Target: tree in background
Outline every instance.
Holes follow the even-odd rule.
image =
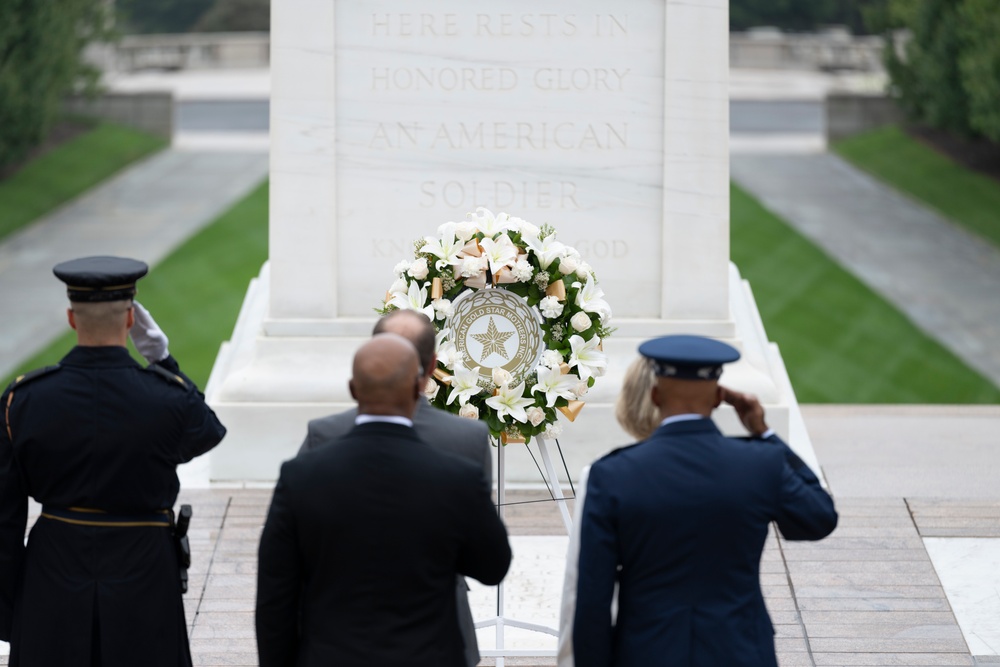
[[[962,36],[966,44],[959,61],[959,67],[968,97],[969,123],[975,131],[995,142],[1000,142],[1000,9],[995,0],[965,0],[960,9],[962,24]]]
[[[215,4],[215,0],[116,0],[116,7],[121,31],[127,34],[151,34],[155,33],[172,34],[189,32],[201,17]]]
[[[270,0],[216,0],[215,4],[200,18],[193,28],[195,32],[231,32],[254,31],[269,31],[270,25]]]
[[[892,93],[897,97],[901,106],[915,122],[966,138],[983,137],[1000,142],[1000,43],[996,40],[1000,31],[1000,16],[997,12],[996,0],[889,0],[885,13],[871,15],[872,27],[888,31],[903,29],[910,34],[901,52],[889,38],[886,59]]]
[[[786,31],[803,32],[811,32],[830,24],[845,25],[855,32],[866,32],[865,24],[861,16],[864,5],[870,4],[874,0],[730,0],[730,29],[737,31],[760,26],[773,26]]]
[[[108,38],[111,33],[112,17],[105,0],[62,0],[55,2],[32,0],[1,0],[0,5],[0,169],[19,161],[34,147],[43,141],[59,114],[63,97],[73,89],[94,90],[99,74],[97,70],[83,61],[81,52],[88,43]]]

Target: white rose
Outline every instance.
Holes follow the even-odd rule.
[[[399,278],[390,286],[389,290],[390,294],[406,294],[408,290],[408,283],[404,278]],[[407,268],[409,265],[407,263]]]
[[[460,409],[458,413],[460,417],[472,419],[479,419],[479,409],[474,405],[470,403],[465,403]]]
[[[542,355],[541,360],[542,364],[551,369],[559,367],[563,361],[562,354],[556,350],[546,350]]]
[[[457,239],[463,242],[469,241],[476,233],[476,226],[473,222],[464,221],[456,224],[453,231]]]
[[[429,271],[427,260],[426,258],[421,258],[414,261],[410,266],[408,272],[415,279],[422,280],[427,278]]]
[[[590,264],[584,261],[579,264],[577,268],[576,273],[577,277],[582,280],[586,280],[588,276],[594,272]]]
[[[580,381],[572,388],[572,392],[578,397],[576,398],[581,398],[587,394],[589,390],[588,382],[584,381]]]
[[[564,304],[559,301],[555,296],[546,296],[539,303],[539,308],[544,317],[551,319],[556,318],[562,315],[564,308]]]
[[[562,434],[563,430],[562,426],[556,422],[555,422],[548,425],[543,432],[544,436],[553,439],[558,438]]]
[[[529,222],[522,219],[518,219],[520,224],[520,230],[522,235],[526,234],[533,237],[537,237],[540,232],[539,227]]]
[[[560,259],[559,270],[564,274],[570,274],[576,272],[578,267],[578,260],[572,256],[567,256]]]
[[[433,378],[429,378],[425,387],[425,394],[428,400],[433,400],[436,396],[440,388],[440,386],[437,381]]]
[[[403,260],[396,265],[393,270],[397,276],[401,276],[408,270],[410,266],[410,262]]]
[[[450,300],[442,298],[435,301],[432,304],[434,308],[437,319],[445,320],[453,315],[454,309]]]
[[[592,327],[592,323],[590,317],[586,312],[580,311],[573,315],[570,321],[571,326],[578,332],[582,332]]]
[[[501,367],[495,367],[492,372],[492,381],[498,386],[508,386],[513,380],[511,373]]]
[[[542,408],[536,406],[526,409],[526,415],[529,421],[533,426],[537,426],[545,420],[545,413]]]

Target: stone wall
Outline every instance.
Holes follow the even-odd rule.
[[[876,94],[841,93],[831,93],[827,95],[825,107],[826,119],[826,135],[828,143],[851,136],[886,125],[903,122],[906,118],[894,100],[886,95]]]
[[[68,113],[95,117],[129,126],[171,140],[174,127],[174,103],[172,93],[166,92],[148,92],[146,93],[104,93],[92,99],[81,96],[70,97],[65,101],[64,110]]]

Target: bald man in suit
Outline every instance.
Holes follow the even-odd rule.
[[[483,485],[492,489],[492,456],[487,425],[483,421],[461,418],[434,407],[421,395],[413,419],[414,427],[419,437],[433,448],[459,456],[481,468]],[[376,324],[372,334],[394,333],[408,339],[417,350],[426,381],[430,379],[437,365],[435,350],[435,328],[426,316],[415,310],[395,310],[384,316]],[[350,410],[310,421],[299,454],[310,451],[334,442],[353,428],[357,410]],[[474,667],[480,659],[472,614],[468,599],[468,587],[463,577],[456,579],[456,595],[459,622],[465,648],[466,665]]]

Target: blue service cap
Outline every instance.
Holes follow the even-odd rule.
[[[60,263],[53,268],[53,272],[59,279],[67,284],[67,293],[70,301],[83,302],[114,301],[132,299],[136,292],[135,282],[148,272],[147,264],[138,260],[109,256],[95,256],[76,259]]]
[[[721,376],[723,364],[733,362],[740,358],[739,350],[727,344],[707,337],[691,335],[671,335],[646,341],[639,346],[639,353],[652,361],[654,371],[657,376],[694,380],[716,380]]]

